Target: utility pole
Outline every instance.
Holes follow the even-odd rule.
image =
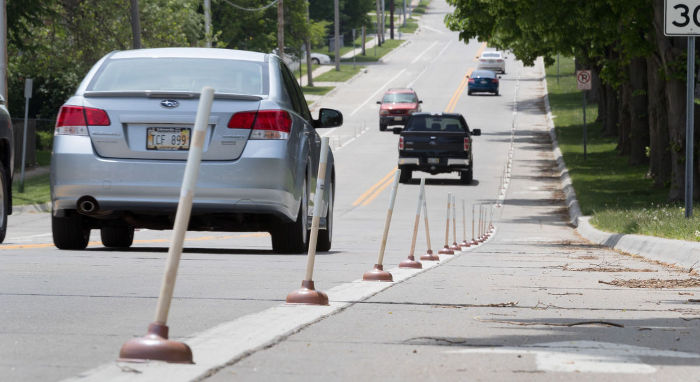
[[[334,42],[335,48],[334,46],[335,63],[336,71],[340,71],[340,45],[339,41],[340,37],[339,20],[339,0],[334,0],[334,12],[335,16],[334,17],[335,25],[334,29],[335,35]]]
[[[212,42],[211,21],[211,0],[204,0],[204,6],[203,4],[204,11],[205,31],[205,35],[206,47],[209,48],[212,46]]]
[[[395,9],[394,0],[391,0],[390,3],[390,39],[394,40],[394,13]]]
[[[130,0],[131,8],[131,22],[133,42],[133,49],[141,49],[141,31],[140,24],[139,5],[138,0]]]
[[[311,51],[310,38],[310,31],[307,29],[306,33],[305,38],[306,58],[307,70],[307,86],[313,86],[312,69],[311,54],[310,49]],[[306,16],[307,28],[310,24],[309,6],[309,2],[306,0]]]
[[[7,69],[8,65],[7,46],[7,25],[6,4],[6,0],[0,0],[0,71],[0,95],[2,95],[7,105],[8,102],[7,85]]]
[[[284,59],[284,11],[283,0],[278,0],[278,26],[277,30],[278,46],[278,55]]]
[[[380,32],[381,28],[381,23],[380,19],[381,15],[381,11],[380,0],[376,0],[376,27],[377,41],[377,45],[381,46],[383,41],[382,40],[383,34]]]

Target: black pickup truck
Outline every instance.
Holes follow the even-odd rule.
[[[401,169],[400,182],[406,183],[411,180],[413,171],[423,171],[431,174],[459,172],[461,182],[465,184],[471,183],[473,179],[472,137],[481,135],[480,129],[470,130],[463,116],[457,113],[442,113],[438,114],[422,113],[414,113],[407,122],[405,128],[393,128],[394,134],[400,134],[398,167]]]

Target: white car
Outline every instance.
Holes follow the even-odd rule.
[[[330,64],[331,60],[329,56],[321,53],[312,52],[310,55],[311,55],[311,60],[313,64],[319,65],[326,64]]]
[[[496,71],[505,74],[506,72],[505,60],[503,56],[500,52],[496,51],[487,51],[483,52],[481,56],[476,58],[479,60],[478,69],[484,69]]]

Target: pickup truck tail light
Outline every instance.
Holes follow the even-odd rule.
[[[66,105],[61,107],[56,123],[55,130],[55,135],[88,135],[88,126],[109,126],[111,123],[106,111],[100,109]]]
[[[292,124],[292,120],[288,112],[284,110],[262,110],[258,111],[248,111],[235,113],[228,122],[227,128],[244,129],[253,129],[249,139],[288,139]]]
[[[464,140],[464,151],[467,152],[469,151],[471,142],[469,137],[465,137]]]
[[[398,148],[399,150],[403,150],[404,148],[404,137],[400,136],[399,139]]]

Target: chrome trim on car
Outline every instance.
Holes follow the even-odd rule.
[[[418,165],[419,163],[419,159],[417,158],[399,158],[399,165],[410,165],[408,164]]]
[[[461,165],[468,166],[469,164],[469,160],[467,159],[449,159],[447,160],[447,164],[448,166],[457,165]]]

